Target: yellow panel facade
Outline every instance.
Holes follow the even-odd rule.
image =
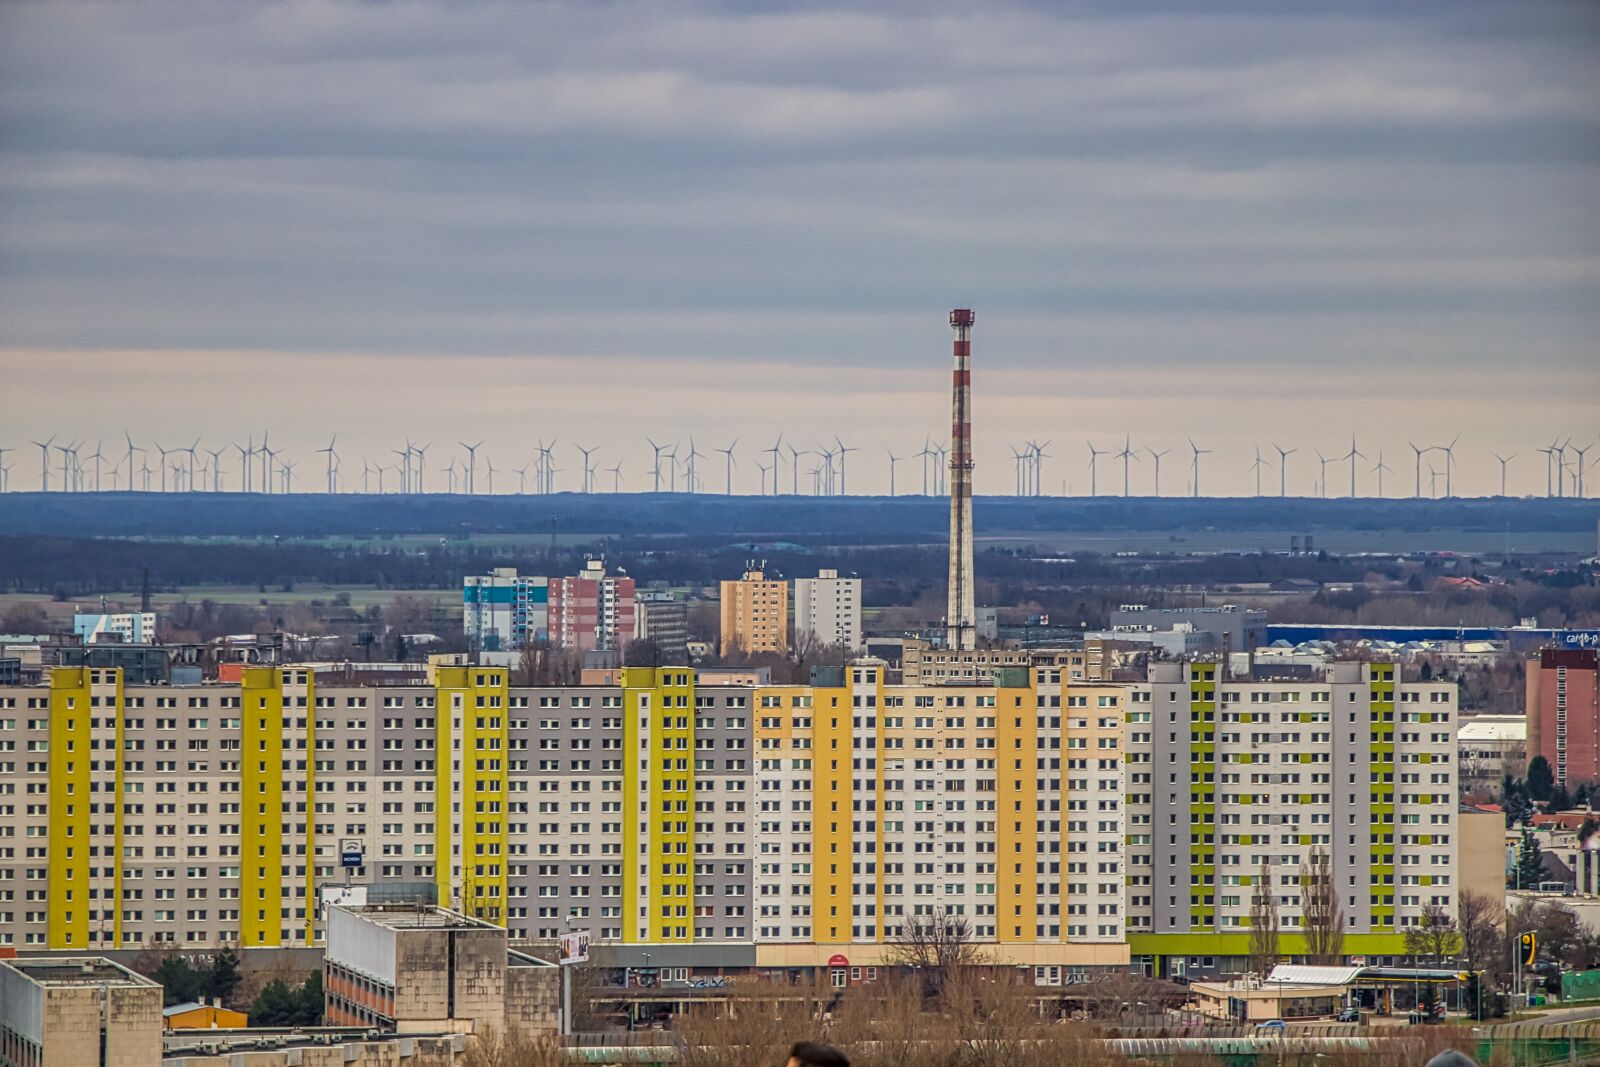
[[[51,948],[81,949],[88,944],[91,868],[90,682],[87,668],[53,669],[50,679],[49,708],[49,878],[48,943]]]
[[[281,873],[284,859],[283,825],[287,815],[283,800],[283,747],[285,724],[282,671],[275,667],[245,667],[241,676],[241,769],[240,936],[244,947],[278,947],[282,942],[285,881]]]
[[[505,921],[507,907],[509,696],[506,669],[475,666],[440,666],[436,673],[436,877],[439,902],[474,917],[502,925]]]

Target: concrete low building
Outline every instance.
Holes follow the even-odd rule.
[[[1499,795],[1506,774],[1522,777],[1527,757],[1527,718],[1520,714],[1476,714],[1462,717],[1458,731],[1458,771],[1463,792],[1481,791]]]
[[[0,1062],[12,1067],[51,1067],[77,1065],[100,1067],[149,1067],[162,1061],[162,986],[102,957],[0,959]]]
[[[226,1009],[217,1004],[209,1004],[197,1002],[188,1002],[167,1007],[163,1011],[163,1025],[165,1030],[194,1030],[241,1029],[250,1025],[247,1013]]]
[[[517,1029],[530,1033],[555,1033],[559,1020],[559,975],[556,966],[508,950],[507,930],[442,908],[407,904],[329,907],[327,945],[324,962],[325,1022],[331,1026],[364,1026],[391,1032],[437,1033],[444,1032],[479,1033]]]

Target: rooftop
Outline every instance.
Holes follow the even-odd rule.
[[[367,921],[393,930],[424,929],[502,929],[492,924],[436,906],[400,903],[396,904],[371,904],[362,906],[334,905]]]
[[[1460,742],[1479,741],[1527,741],[1527,726],[1526,719],[1520,716],[1514,718],[1495,716],[1462,717],[1457,736]]]
[[[157,983],[108,959],[97,957],[69,957],[65,958],[20,958],[0,961],[0,965],[13,969],[39,985],[56,987],[94,985],[133,987],[156,987]]]

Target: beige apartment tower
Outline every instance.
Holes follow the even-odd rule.
[[[725,656],[736,650],[785,654],[788,649],[788,586],[782,579],[768,580],[761,570],[746,570],[741,580],[721,581],[720,594],[721,651]]]

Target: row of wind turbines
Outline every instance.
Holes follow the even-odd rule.
[[[202,447],[199,437],[188,445],[138,444],[129,431],[111,454],[105,453],[103,437],[86,453],[84,440],[58,443],[57,435],[31,444],[40,450],[39,486],[42,491],[245,492],[269,494],[294,492],[298,462],[271,444],[270,432],[216,448]],[[863,451],[839,439],[805,448],[779,434],[772,446],[754,449],[761,495],[847,496],[847,455]],[[1375,457],[1361,450],[1353,434],[1347,452],[1270,445],[1276,463],[1257,446],[1246,470],[1254,476],[1254,496],[1270,495],[1270,473],[1276,469],[1280,497],[1289,496],[1291,457],[1307,450],[1316,456],[1310,495],[1321,497],[1344,495],[1334,483],[1348,464],[1348,497],[1361,495],[1361,473],[1379,497],[1385,496],[1385,475],[1395,474],[1379,448]],[[458,442],[443,469],[446,493],[471,495],[508,492],[514,474],[517,494],[557,493],[557,441],[539,439],[521,466],[500,467],[484,449],[485,442]],[[702,453],[693,439],[663,444],[646,437],[652,458],[645,472],[651,492],[734,493],[740,439]],[[426,477],[431,443],[417,444],[408,438],[376,462],[362,458],[358,492],[419,494],[439,491]],[[1546,496],[1586,498],[1586,472],[1600,461],[1594,442],[1578,448],[1570,437],[1530,451],[1545,456]],[[1134,495],[1133,467],[1149,462],[1151,495],[1162,496],[1162,462],[1174,449],[1133,444],[1129,434],[1121,447],[1103,448],[1088,440],[1089,496],[1099,496],[1100,459],[1121,461],[1121,496]],[[1445,445],[1408,444],[1414,458],[1413,497],[1453,497],[1458,437]],[[899,496],[899,463],[920,461],[922,496],[946,494],[949,445],[928,437],[920,450],[900,455],[886,448],[889,496]],[[564,453],[574,462],[578,493],[623,492],[623,461],[601,466],[605,446],[570,443]],[[1044,465],[1052,439],[1012,445],[1016,496],[1045,496]],[[357,492],[356,474],[345,475],[335,435],[313,453],[324,456],[322,492]],[[1215,451],[1186,438],[1189,452],[1187,496],[1202,495],[1201,460]],[[1500,496],[1507,495],[1509,466],[1520,454],[1490,453],[1499,464]],[[9,491],[13,466],[4,457],[18,449],[0,446],[0,492]],[[707,459],[723,456],[721,486],[707,480]],[[236,470],[225,470],[225,461],[237,457]]]
[[[1596,442],[1578,449],[1569,438],[1532,451],[1546,456],[1547,497],[1586,497],[1586,471],[1600,462],[1600,455],[1587,459]],[[1434,458],[1427,461],[1428,498],[1443,498],[1454,497],[1455,450],[1459,435],[1448,444],[1422,446],[1407,442],[1414,455],[1414,498],[1423,498],[1424,457],[1442,456],[1442,471]],[[1131,465],[1147,456],[1153,463],[1152,495],[1161,496],[1161,460],[1173,449],[1135,448],[1129,435],[1121,448],[1100,448],[1088,441],[1090,496],[1098,495],[1098,461],[1102,455],[1122,461],[1122,496],[1131,496]],[[1375,458],[1360,450],[1354,434],[1347,452],[1326,455],[1319,449],[1311,449],[1317,460],[1311,495],[1322,498],[1340,495],[1329,479],[1329,466],[1349,464],[1349,498],[1361,496],[1358,485],[1359,463]],[[1048,457],[1043,445],[1030,441],[1020,449],[1012,447],[1016,471],[1017,495],[1039,495],[1043,459]],[[1278,497],[1288,497],[1290,457],[1302,451],[1301,447],[1285,448],[1273,441],[1270,448],[1277,453]],[[1190,451],[1189,496],[1201,496],[1200,458],[1213,452],[1187,439]],[[1275,466],[1257,444],[1247,470],[1254,475],[1254,496],[1264,496],[1263,474]],[[1384,475],[1395,473],[1379,448],[1374,464],[1364,472],[1376,475],[1376,497],[1386,497]],[[1499,464],[1499,496],[1507,495],[1509,465],[1519,454],[1490,453]]]

